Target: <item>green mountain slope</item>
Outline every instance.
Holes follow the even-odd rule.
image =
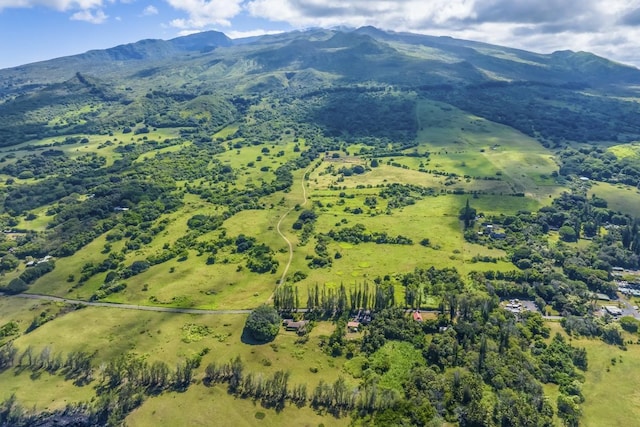
[[[368,26],[355,30],[312,30],[233,41],[220,33],[207,32],[165,41],[148,40],[0,71],[0,129],[4,129],[0,144],[6,146],[40,137],[81,131],[79,124],[71,122],[52,130],[45,118],[55,116],[55,104],[71,102],[78,111],[92,102],[100,102],[102,114],[83,115],[81,125],[96,130],[115,117],[127,117],[134,110],[136,121],[161,114],[176,116],[183,104],[199,96],[215,93],[229,99],[236,95],[252,95],[271,90],[286,96],[299,96],[320,91],[339,91],[348,86],[387,87],[417,92],[423,96],[448,102],[479,115],[514,127],[528,134],[554,140],[631,140],[640,135],[640,120],[632,120],[638,112],[636,104],[623,98],[636,96],[634,87],[640,80],[640,70],[612,62],[588,53],[558,52],[546,55],[452,38],[385,32]],[[548,129],[554,126],[544,118],[523,118],[520,113],[525,110],[550,111],[554,117],[563,111],[573,113],[565,116],[582,130],[573,137]],[[73,80],[77,75],[96,82],[57,99],[56,91],[59,85]],[[144,97],[159,97],[171,98],[171,102],[146,102]],[[613,120],[608,111],[623,112],[620,120]],[[43,112],[32,116],[22,114],[26,108]],[[607,99],[606,94],[614,92],[617,99]]]

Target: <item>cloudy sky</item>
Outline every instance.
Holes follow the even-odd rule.
[[[169,0],[155,1],[133,0],[0,0],[0,68],[8,67],[135,41],[146,38],[166,39],[203,30],[220,30],[233,38],[309,27],[358,26],[371,25],[386,29],[450,36],[487,42],[545,53],[565,49],[590,51],[617,61],[640,67],[640,0],[328,0]]]

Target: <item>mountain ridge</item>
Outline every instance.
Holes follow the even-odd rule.
[[[599,69],[617,72],[626,80],[640,81],[640,70],[632,66],[615,62],[588,52],[558,51],[546,54],[532,52],[470,40],[459,39],[446,36],[433,36],[413,33],[385,31],[371,26],[366,26],[347,31],[341,30],[314,29],[303,31],[293,31],[284,33],[233,40],[221,32],[207,31],[166,40],[158,39],[144,39],[136,42],[118,45],[110,48],[90,50],[84,53],[41,61],[4,69],[0,69],[0,76],[11,79],[11,74],[30,73],[39,68],[51,71],[76,67],[79,72],[91,72],[103,66],[113,71],[127,66],[126,62],[155,61],[192,54],[196,56],[209,53],[219,48],[258,46],[265,42],[264,46],[295,41],[303,37],[312,42],[311,34],[316,35],[321,32],[334,38],[335,47],[348,43],[355,37],[367,36],[378,43],[399,43],[444,51],[458,58],[458,62],[467,61],[472,63],[491,53],[498,53],[506,60],[545,64],[544,61],[552,61],[556,67],[569,67],[572,71],[583,72],[582,67],[599,63]],[[589,61],[585,60],[588,55]]]
[[[634,117],[640,84],[640,70],[585,52],[559,51],[547,55],[472,41],[407,33],[394,33],[371,27],[362,27],[354,30],[315,29],[270,35],[235,42],[221,32],[205,32],[167,40],[148,40],[22,66],[0,71],[0,115],[6,115],[0,126],[0,145],[12,145],[37,137],[55,136],[84,129],[99,132],[116,123],[121,127],[130,118],[163,126],[179,123],[189,125],[212,116],[210,111],[203,111],[186,120],[181,115],[183,102],[214,94],[224,101],[245,106],[249,99],[271,94],[291,99],[318,96],[343,90],[398,90],[445,102],[488,119],[513,126],[530,136],[545,135],[539,129],[551,129],[559,114],[575,123],[594,122],[578,139],[607,139],[634,140],[640,133],[640,128],[633,124],[618,127],[626,129],[623,136],[606,123],[622,120],[609,116],[619,108],[630,111],[626,121]],[[56,96],[60,88],[78,88],[64,92],[65,101],[88,111],[99,108],[102,114],[84,113],[72,122],[51,126],[51,120],[62,107]],[[538,114],[539,123],[531,123],[525,115],[534,107],[550,114]],[[15,117],[15,111],[47,111],[47,113]],[[625,106],[615,105],[611,95],[627,100]],[[551,131],[548,136],[567,138],[565,132]],[[606,131],[593,133],[594,126]],[[576,102],[584,107],[581,111],[575,107]]]

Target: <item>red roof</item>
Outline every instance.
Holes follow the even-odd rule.
[[[415,311],[414,313],[413,311],[413,319],[416,321],[421,321],[423,320],[420,312],[419,311]]]

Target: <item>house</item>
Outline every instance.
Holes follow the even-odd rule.
[[[309,322],[310,321],[305,320],[295,321],[291,319],[286,319],[283,321],[283,325],[287,331],[293,331],[299,333],[303,332],[305,330],[306,326]]]
[[[349,321],[347,324],[347,328],[349,332],[358,332],[360,326],[360,322],[354,321]]]
[[[370,310],[366,310],[360,309],[357,314],[353,317],[353,321],[359,322],[360,324],[364,325],[368,325],[372,320],[372,314]]]
[[[622,315],[622,310],[618,307],[610,305],[606,305],[608,306],[604,306],[604,308],[607,312],[608,313],[613,316],[618,316]]]
[[[417,310],[413,312],[412,316],[414,321],[422,322],[423,320],[422,316],[420,312],[420,311]]]

